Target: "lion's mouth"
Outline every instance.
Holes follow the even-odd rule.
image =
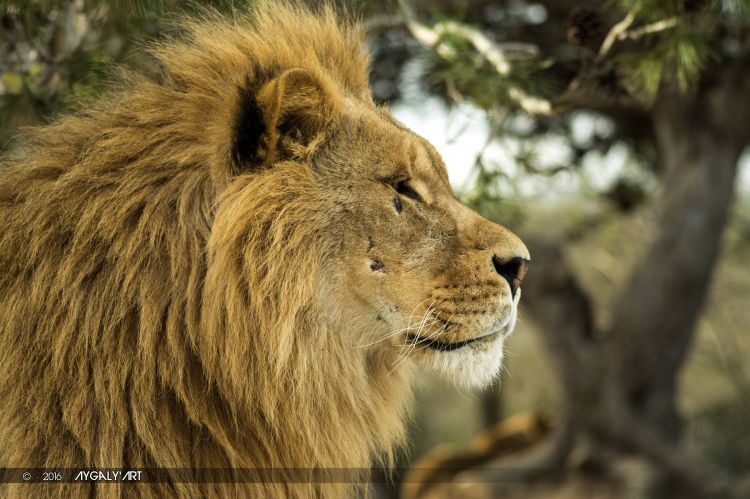
[[[498,335],[500,333],[492,333],[490,334],[457,342],[442,342],[436,339],[424,338],[414,335],[407,335],[407,341],[418,346],[426,347],[443,352],[456,350],[475,343],[489,341]]]

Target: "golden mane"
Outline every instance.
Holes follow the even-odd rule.
[[[343,95],[370,103],[367,60],[359,26],[341,22],[329,7],[316,12],[272,1],[232,20],[213,15],[184,23],[185,36],[157,44],[150,51],[160,69],[155,76],[125,72],[113,91],[79,113],[27,131],[4,160],[0,172],[0,402],[0,467],[41,467],[280,468],[278,477],[295,480],[293,467],[368,468],[373,459],[392,460],[393,449],[403,438],[402,418],[409,393],[404,370],[390,373],[385,359],[354,355],[336,329],[335,309],[323,315],[318,299],[332,243],[317,205],[314,174],[284,162],[246,176],[237,165],[235,127],[247,98],[285,70],[301,68],[314,77],[336,111]],[[219,484],[181,483],[176,479],[157,488],[138,487],[127,490],[114,484],[42,485],[6,485],[7,495],[80,495],[91,488],[103,496],[173,494],[196,497],[227,491],[308,497],[317,488],[341,494],[347,485]]]

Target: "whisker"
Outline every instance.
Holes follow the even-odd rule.
[[[414,315],[417,308],[429,299],[429,297],[424,300],[418,303],[412,310],[406,322],[407,325],[399,329],[390,332],[383,337],[373,342],[361,345],[354,345],[354,348],[362,348],[374,345],[378,343],[386,340],[401,333],[406,332],[418,325],[417,323],[411,325],[411,319]]]
[[[507,374],[510,379],[512,376],[511,372],[508,370],[507,366],[503,363],[501,367]]]
[[[456,385],[455,383],[456,389],[460,396],[466,400],[470,401],[475,402],[479,400],[479,397],[475,395],[470,392],[464,392],[461,388],[460,384],[456,383]]]
[[[429,327],[441,321],[437,317],[433,318],[432,315],[435,308],[435,299],[427,308],[420,325],[420,328],[415,335],[420,338],[425,327]],[[400,355],[395,362],[394,366],[389,373],[389,374],[405,361],[412,352],[416,350],[418,343],[417,341],[413,341],[410,348],[402,355]],[[428,336],[427,341],[438,335],[443,331],[447,324],[443,321],[442,326]],[[428,326],[426,321],[430,321]]]
[[[450,324],[450,320],[453,316],[453,313],[448,321],[443,320],[438,318],[436,322],[442,322],[442,326],[429,335],[424,339],[428,341],[435,338],[441,334],[446,331]]]
[[[409,325],[403,328],[394,330],[383,337],[373,342],[361,345],[355,345],[354,348],[361,348],[373,345],[379,343],[399,334],[406,332],[413,328],[415,324]]]
[[[391,370],[385,376],[389,375],[402,364],[404,363],[409,356],[416,348],[417,343],[413,341],[410,345],[408,343],[401,347],[401,350]],[[419,328],[417,331],[416,336],[418,337],[429,319],[430,322],[430,326],[434,325],[437,321],[431,317],[435,302],[434,298],[421,318],[423,319],[418,324]],[[425,300],[419,304],[424,303]]]

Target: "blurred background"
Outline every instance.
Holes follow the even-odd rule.
[[[499,0],[341,0],[343,10],[364,20],[373,57],[371,79],[376,101],[389,104],[397,118],[432,142],[444,157],[457,195],[484,215],[509,227],[525,239],[534,260],[523,291],[520,323],[508,344],[503,379],[483,393],[465,392],[426,373],[417,388],[417,406],[410,424],[411,442],[394,474],[373,485],[368,494],[377,497],[596,497],[750,497],[750,347],[750,41],[750,0],[612,0],[604,2]],[[230,14],[248,5],[240,0],[192,3],[164,0],[0,0],[0,148],[5,148],[19,127],[47,120],[100,93],[112,79],[114,65],[148,66],[140,45],[154,38],[178,34],[171,20],[209,5]]]

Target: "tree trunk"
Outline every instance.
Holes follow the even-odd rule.
[[[642,264],[637,267],[624,287],[611,326],[600,335],[593,331],[589,299],[566,264],[560,248],[545,242],[527,240],[535,265],[524,285],[524,302],[540,325],[543,339],[558,373],[565,399],[564,430],[578,436],[574,439],[561,439],[571,447],[582,439],[614,449],[630,448],[644,453],[658,465],[701,490],[704,475],[691,477],[684,459],[675,451],[680,435],[680,422],[675,406],[676,377],[688,351],[710,283],[733,195],[738,160],[750,137],[748,133],[750,79],[741,62],[717,75],[711,87],[692,97],[665,96],[653,112],[655,138],[664,166],[658,233],[650,245]],[[556,450],[561,463],[567,453]]]
[[[680,426],[673,402],[677,372],[683,363],[710,283],[733,194],[738,160],[745,143],[744,137],[738,140],[734,131],[717,123],[733,110],[696,100],[690,102],[674,99],[657,109],[655,116],[656,138],[666,171],[663,186],[663,205],[658,234],[640,267],[636,269],[623,291],[606,346],[606,357],[612,380],[618,387],[617,396],[622,398],[609,409],[617,411],[623,403],[654,431],[673,443],[679,438]]]

